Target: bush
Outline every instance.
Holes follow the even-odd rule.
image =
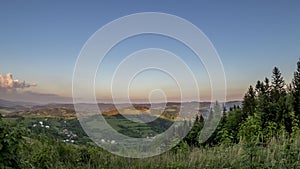
[[[13,168],[20,168],[24,165],[24,161],[21,160],[21,154],[18,153],[22,150],[21,149],[25,147],[25,141],[23,137],[23,135],[27,133],[26,129],[22,126],[19,124],[11,122],[3,121],[1,115],[0,116],[0,168],[10,167]]]

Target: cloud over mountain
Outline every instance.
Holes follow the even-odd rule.
[[[25,81],[21,82],[18,80],[14,80],[12,74],[8,73],[10,74],[4,75],[0,74],[0,89],[9,90],[14,90],[19,88],[24,89],[22,88],[27,88],[35,86],[37,86],[37,84],[33,83],[26,83]]]

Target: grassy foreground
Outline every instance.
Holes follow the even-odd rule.
[[[14,164],[11,164],[12,168],[71,168],[146,168],[230,168],[300,168],[300,139],[299,135],[289,139],[282,135],[280,137],[271,139],[269,143],[262,145],[257,142],[249,143],[245,143],[241,142],[237,144],[229,145],[222,145],[210,147],[191,148],[183,144],[175,149],[160,155],[143,159],[137,159],[125,158],[114,155],[97,147],[69,144],[55,141],[43,136],[39,136],[35,139],[25,138],[25,143],[19,143],[16,152],[18,156]],[[1,168],[4,167],[2,163]]]

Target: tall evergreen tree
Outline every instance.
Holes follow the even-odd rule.
[[[277,102],[280,98],[281,97],[285,95],[286,93],[285,88],[284,90],[285,84],[285,83],[280,71],[277,67],[274,67],[273,72],[272,78],[272,82],[271,97],[274,102]]]
[[[247,93],[245,95],[242,103],[243,105],[243,112],[246,116],[253,115],[255,111],[256,103],[256,98],[255,98],[256,96],[254,88],[250,85],[250,86]]]
[[[263,85],[264,89],[264,92],[267,97],[270,98],[271,88],[269,82],[270,82],[268,78],[266,77],[264,81],[264,87]]]
[[[297,69],[295,73],[294,71],[294,75],[292,83],[292,94],[294,99],[293,100],[293,108],[296,116],[299,121],[300,119],[300,58],[299,61],[297,63]]]
[[[273,70],[272,80],[271,95],[271,102],[270,107],[272,115],[272,121],[277,122],[275,123],[280,124],[284,125],[284,117],[286,117],[289,112],[287,112],[286,100],[286,96],[285,83],[280,71],[276,66]],[[280,125],[277,126],[280,127]]]
[[[269,107],[270,99],[270,90],[269,79],[267,78],[265,78],[265,82],[262,82],[258,81],[256,85],[257,99],[257,105],[256,109],[258,113],[257,115],[261,118],[261,127],[264,128],[266,127],[268,121],[269,121],[272,119]]]

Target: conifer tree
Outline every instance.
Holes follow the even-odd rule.
[[[280,98],[281,97],[285,95],[286,93],[284,87],[285,87],[285,83],[281,74],[280,70],[276,67],[273,69],[272,82],[271,97],[273,102],[277,102]]]
[[[272,81],[271,94],[271,98],[270,109],[271,113],[272,121],[278,124],[278,127],[280,127],[280,123],[282,125],[284,125],[284,117],[286,117],[288,113],[286,107],[287,109],[286,102],[286,92],[284,86],[285,88],[285,83],[280,71],[276,66],[273,70]]]
[[[294,71],[294,75],[292,83],[292,87],[293,103],[293,107],[295,114],[296,117],[299,121],[300,119],[300,58],[299,61],[297,63],[297,69],[295,73]]]
[[[253,115],[255,111],[256,104],[256,100],[255,100],[256,98],[255,91],[251,85],[250,86],[247,93],[245,95],[242,103],[243,105],[243,112],[246,116]]]
[[[262,82],[258,81],[256,85],[257,99],[257,105],[256,109],[258,113],[257,115],[261,118],[261,127],[264,128],[266,127],[268,120],[269,122],[272,118],[270,112],[269,106],[270,100],[270,90],[269,79],[267,78],[266,77],[264,82]]]

